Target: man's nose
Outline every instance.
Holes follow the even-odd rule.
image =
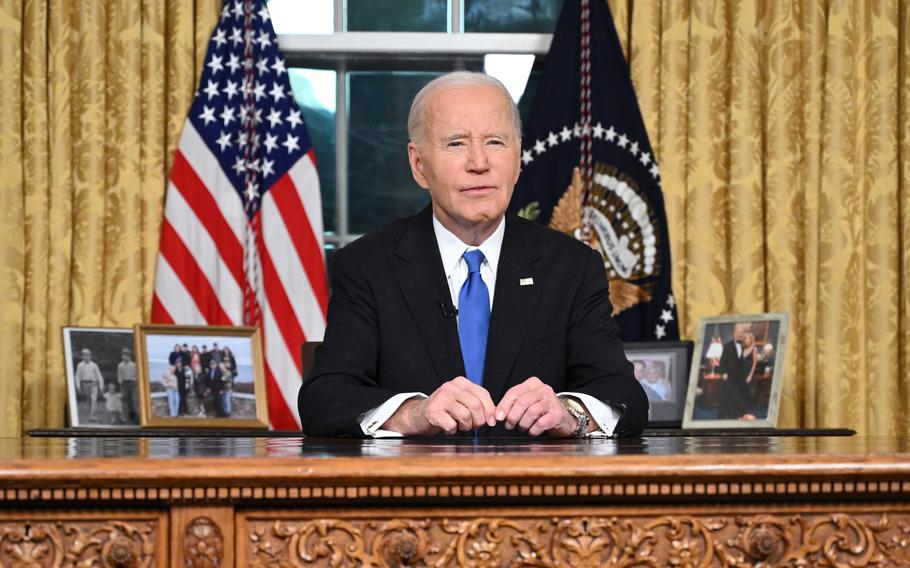
[[[468,170],[475,172],[482,172],[489,169],[489,160],[487,154],[487,149],[484,143],[479,141],[473,141],[469,144],[468,153]]]

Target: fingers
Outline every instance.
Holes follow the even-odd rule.
[[[427,424],[437,428],[450,436],[457,431],[466,431],[478,428],[484,425],[495,426],[495,407],[489,394],[485,389],[463,377],[457,377],[439,387],[426,401],[422,410],[423,417]]]
[[[484,425],[495,426],[496,422],[495,417],[495,406],[488,391],[481,386],[474,383],[463,377],[458,377],[452,381],[459,390],[455,390],[455,398],[458,402],[466,407],[471,413],[473,421],[473,429]]]
[[[534,436],[544,433],[564,425],[567,419],[567,412],[551,387],[541,381],[536,377],[531,377],[522,383],[511,388],[505,395],[496,409],[496,418],[505,423],[505,427],[510,430],[517,427]]]

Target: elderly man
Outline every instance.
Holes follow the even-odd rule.
[[[461,72],[440,77],[425,86],[414,99],[408,121],[408,157],[415,181],[430,193],[432,205],[413,217],[400,220],[345,247],[334,255],[332,290],[325,341],[317,351],[314,366],[299,393],[298,402],[304,433],[315,436],[549,435],[558,437],[638,434],[647,422],[648,401],[623,353],[608,294],[608,285],[602,258],[586,246],[566,236],[505,213],[520,171],[521,126],[517,109],[502,84],[486,75]]]

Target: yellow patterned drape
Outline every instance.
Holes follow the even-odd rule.
[[[0,0],[0,257],[0,436],[15,436],[32,427],[63,426],[66,400],[61,325],[128,326],[143,320],[149,311],[167,171],[220,6],[219,0]]]
[[[781,412],[783,426],[850,427],[868,435],[910,435],[910,292],[910,248],[903,246],[910,234],[910,2],[903,0],[610,0],[651,140],[660,161],[673,258],[674,284],[684,336],[694,337],[699,317],[729,313],[790,312],[792,325]]]
[[[792,328],[781,413],[784,426],[848,426],[867,434],[910,434],[910,295],[907,291],[910,249],[901,245],[910,231],[910,1],[734,0],[609,0],[627,54],[647,127],[661,165],[673,257],[674,283],[685,336],[693,337],[699,317],[724,313],[790,312]],[[29,427],[62,426],[65,398],[61,325],[130,325],[148,314],[166,176],[217,13],[219,0],[0,0],[0,341],[0,436],[18,435]]]

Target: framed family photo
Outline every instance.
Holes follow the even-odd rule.
[[[260,334],[257,328],[208,326],[203,327],[147,324],[135,326],[135,339],[138,362],[142,426],[154,426],[212,428],[268,428],[268,415],[264,371]]]
[[[721,316],[704,318],[700,321],[695,347],[695,356],[691,364],[690,375],[683,426],[687,428],[712,428],[723,427],[746,428],[775,428],[777,424],[786,350],[789,317],[784,312],[740,316]]]
[[[689,363],[693,349],[693,344],[690,340],[679,342],[659,342],[625,343],[624,350],[627,357],[633,365],[635,376],[644,388],[650,402],[650,413],[648,425],[652,427],[681,427],[686,398]]]
[[[128,328],[96,328],[67,326],[62,329],[65,358],[70,426],[75,427],[127,428],[140,426],[139,397],[137,385],[137,373],[133,350],[134,346],[133,330]]]

